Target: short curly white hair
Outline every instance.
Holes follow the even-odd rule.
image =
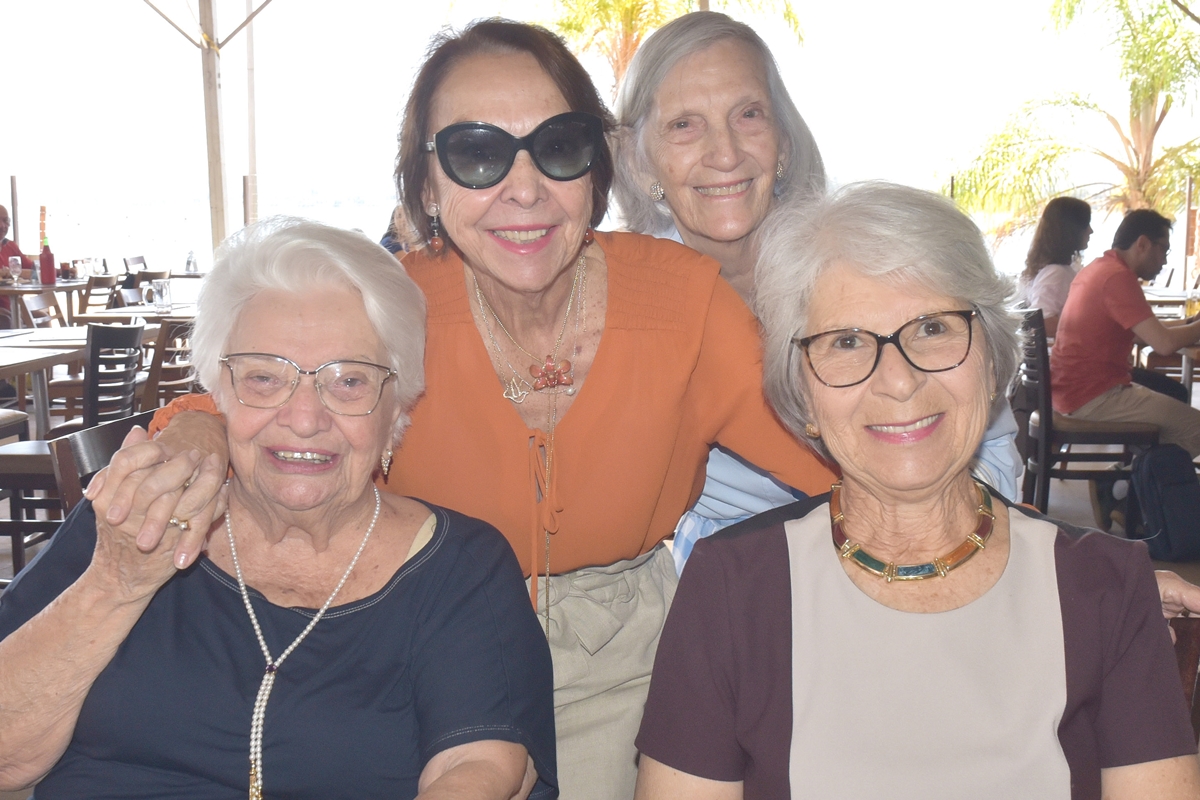
[[[390,366],[397,374],[392,384],[402,412],[396,426],[396,436],[408,425],[408,413],[424,390],[425,297],[394,256],[364,235],[299,218],[276,216],[251,225],[226,240],[217,251],[214,267],[201,288],[192,338],[192,358],[198,381],[211,392],[220,386],[220,358],[247,302],[265,289],[293,292],[317,291],[331,285],[352,287],[362,294],[367,318],[383,345]],[[225,404],[219,393],[215,395],[220,405]]]

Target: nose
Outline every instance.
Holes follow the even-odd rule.
[[[872,390],[876,395],[886,396],[901,402],[907,401],[924,382],[926,374],[912,366],[900,351],[899,346],[892,342],[882,345],[877,366],[870,380]]]
[[[315,375],[300,375],[300,381],[289,400],[278,410],[276,419],[279,424],[288,428],[300,436],[307,437],[328,429],[331,423],[331,414],[321,401],[315,383]]]
[[[516,203],[522,207],[531,207],[541,199],[544,188],[544,181],[547,180],[537,168],[527,150],[522,150],[517,153],[512,167],[504,180],[502,198]]]
[[[726,172],[732,170],[740,161],[740,153],[735,132],[727,125],[715,125],[710,128],[709,135],[709,147],[706,153],[705,160],[706,165]]]

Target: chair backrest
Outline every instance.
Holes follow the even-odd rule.
[[[1200,697],[1197,693],[1197,680],[1200,669],[1200,617],[1170,619],[1170,624],[1176,635],[1175,651],[1182,681],[1185,699],[1190,709],[1192,726],[1198,742],[1200,742]]]
[[[136,256],[123,259],[126,273],[132,273],[144,270],[146,269],[146,264],[143,256]]]
[[[190,353],[191,320],[164,318],[161,322],[161,327],[149,368],[148,375],[143,391],[141,406],[143,410],[153,409],[177,397],[190,393],[194,382]]]
[[[1042,309],[1025,310],[1021,328],[1025,338],[1022,361],[1017,372],[1021,391],[1012,399],[1028,412],[1038,412],[1041,428],[1048,433],[1053,423],[1053,414],[1048,345]]]
[[[136,383],[141,357],[143,325],[103,325],[92,323],[88,325],[87,354],[85,365],[83,401],[83,427],[91,427],[110,420],[131,416],[137,410]]]
[[[141,288],[121,288],[114,291],[110,298],[110,308],[118,308],[139,305],[143,299]]]
[[[52,290],[35,295],[22,295],[21,300],[27,315],[33,327],[43,327],[66,326],[67,321]]]
[[[83,292],[79,304],[79,313],[87,313],[91,310],[107,308],[111,302],[112,296],[120,280],[120,276],[114,275],[97,275],[89,277],[88,283]]]
[[[165,280],[170,278],[170,271],[157,271],[143,270],[136,273],[134,279],[134,283],[135,287],[141,287],[145,284],[155,280]]]
[[[84,489],[92,476],[107,465],[129,431],[136,425],[148,427],[154,412],[150,411],[99,425],[48,442],[60,499],[66,513],[82,500]]]

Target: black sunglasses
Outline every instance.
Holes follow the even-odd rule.
[[[446,175],[457,184],[472,189],[484,189],[496,185],[509,173],[519,150],[527,150],[540,172],[555,181],[571,181],[581,177],[591,170],[597,155],[604,146],[603,123],[599,117],[583,112],[569,112],[546,119],[527,136],[519,138],[496,126],[481,122],[466,122],[453,124],[442,129],[425,145],[427,152],[435,152]]]

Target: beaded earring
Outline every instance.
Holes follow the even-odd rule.
[[[776,175],[778,180],[783,180],[786,174],[782,160],[778,160],[777,163]]]
[[[385,451],[381,457],[381,466],[382,476],[386,479],[389,473],[391,464],[393,459],[393,450],[389,448],[389,449]]]
[[[813,423],[806,423],[805,428],[805,435],[812,439],[816,439],[820,437],[819,429]]]
[[[428,207],[428,213],[431,218],[432,236],[429,241],[430,250],[436,255],[440,255],[443,251],[445,247],[445,243],[440,234],[439,218],[440,208],[435,202]]]
[[[586,229],[583,241],[585,247],[592,244],[595,239],[595,237],[593,229],[589,227]]]
[[[658,202],[663,200],[665,196],[665,192],[660,182],[656,181],[649,186],[649,196],[653,201]]]

